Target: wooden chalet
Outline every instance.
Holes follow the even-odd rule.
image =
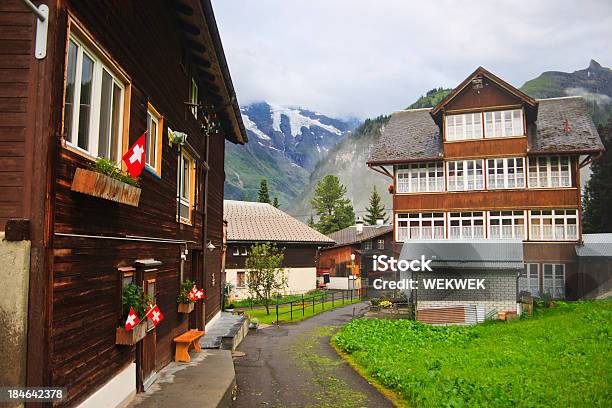
[[[391,275],[373,271],[373,257],[381,255],[393,256],[397,257],[402,246],[395,243],[393,235],[393,225],[385,224],[381,218],[376,225],[365,225],[362,219],[358,218],[355,225],[353,225],[328,235],[336,244],[320,250],[317,274],[323,284],[330,288],[347,288],[347,278],[360,279],[360,287],[366,288],[368,296],[380,296],[380,294],[371,287],[373,279],[384,276],[393,279]]]
[[[462,242],[484,240],[522,240],[525,268],[515,291],[526,291],[536,294],[547,292],[556,298],[577,298],[582,289],[568,286],[577,272],[575,246],[582,241],[581,222],[581,169],[605,150],[587,109],[586,102],[580,97],[533,99],[480,66],[435,107],[401,111],[393,114],[368,162],[371,168],[391,178],[393,187],[394,238],[406,247],[417,241],[434,240]]]
[[[144,1],[35,1],[36,10],[27,9],[26,1],[8,0],[0,4],[0,227],[6,242],[22,242],[30,267],[22,268],[27,284],[18,302],[28,309],[13,311],[26,317],[25,329],[11,334],[18,356],[5,364],[17,364],[10,385],[67,387],[68,394],[60,406],[116,406],[124,403],[136,392],[145,389],[155,380],[157,372],[174,358],[173,338],[192,328],[204,329],[220,312],[222,287],[224,148],[226,140],[243,145],[247,140],[210,0]],[[141,285],[166,316],[157,327],[148,326],[145,338],[134,346],[116,345],[116,328],[122,326],[122,288],[129,283]],[[119,182],[78,180],[77,173],[88,170],[100,156],[120,166],[123,153],[146,131],[146,165],[137,188]],[[205,291],[206,301],[188,315],[176,312],[180,283],[189,278]]]
[[[249,297],[247,281],[248,273],[245,268],[245,263],[252,245],[263,243],[271,243],[283,250],[284,257],[282,265],[287,283],[283,294],[300,294],[305,293],[316,288],[317,255],[319,251],[334,244],[334,241],[286,213],[270,204],[266,203],[225,200],[224,205],[224,218],[227,222],[227,246],[225,262],[225,281],[232,286],[230,299],[245,299]]]

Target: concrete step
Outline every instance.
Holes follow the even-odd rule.
[[[240,343],[248,333],[248,328],[249,320],[244,316],[234,315],[227,312],[222,312],[221,316],[211,325],[205,328],[205,334],[200,341],[201,347],[207,349],[217,349],[234,350]]]

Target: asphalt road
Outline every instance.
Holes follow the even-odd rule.
[[[329,344],[330,337],[338,328],[352,319],[354,312],[357,316],[368,306],[365,302],[338,308],[329,312],[322,313],[299,323],[268,327],[249,334],[237,350],[245,356],[234,358],[238,389],[237,398],[232,404],[232,408],[277,407],[331,407],[335,408],[394,407],[389,401],[341,359]]]

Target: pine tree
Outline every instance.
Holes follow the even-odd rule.
[[[347,190],[345,186],[341,184],[339,178],[334,175],[327,175],[317,183],[311,204],[316,213],[319,217],[319,221],[315,224],[315,228],[323,234],[329,234],[347,227],[354,224],[355,220],[355,214],[350,200],[344,196]]]
[[[270,203],[269,191],[268,190],[267,181],[266,179],[262,179],[260,184],[260,188],[258,194],[258,202],[265,203]]]
[[[606,152],[597,160],[591,164],[592,176],[587,184],[583,198],[583,229],[585,233],[595,233],[612,232],[612,197],[612,153],[610,150],[612,147],[612,120],[605,126],[599,126],[598,132],[602,138]]]
[[[308,222],[308,226],[312,228],[315,228],[316,226],[315,224],[313,215],[311,214]]]
[[[273,201],[272,205],[277,208],[279,208],[280,204],[278,198],[278,196],[275,196],[273,200]]]
[[[376,186],[374,186],[370,199],[370,206],[366,208],[367,213],[364,217],[365,225],[376,225],[377,219],[383,219],[385,224],[390,220],[386,213],[384,206],[381,205],[381,197],[377,191]]]

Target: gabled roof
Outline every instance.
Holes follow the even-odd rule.
[[[356,227],[354,226],[350,226],[336,232],[329,234],[329,238],[336,242],[336,246],[343,246],[358,243],[381,236],[393,231],[393,225],[364,225],[362,234],[357,234]]]
[[[224,220],[228,221],[227,236],[227,242],[261,242],[294,243],[307,243],[333,245],[334,241],[284,212],[267,203],[224,200]]]
[[[486,77],[504,90],[520,99],[525,104],[533,108],[537,108],[537,101],[487,70],[480,65],[478,68],[456,87],[431,110],[432,117],[436,118],[445,106],[451,102],[456,97],[471,83],[471,81],[480,76]]]
[[[594,153],[603,151],[604,147],[587,108],[586,102],[581,96],[544,99],[536,100],[539,106],[535,123],[528,126],[529,154],[548,153]],[[407,110],[394,113],[382,133],[368,160],[368,165],[377,165],[430,160],[441,160],[443,156],[443,146],[440,130],[429,113],[430,109],[419,109],[415,110]],[[566,131],[566,119],[569,126]]]

